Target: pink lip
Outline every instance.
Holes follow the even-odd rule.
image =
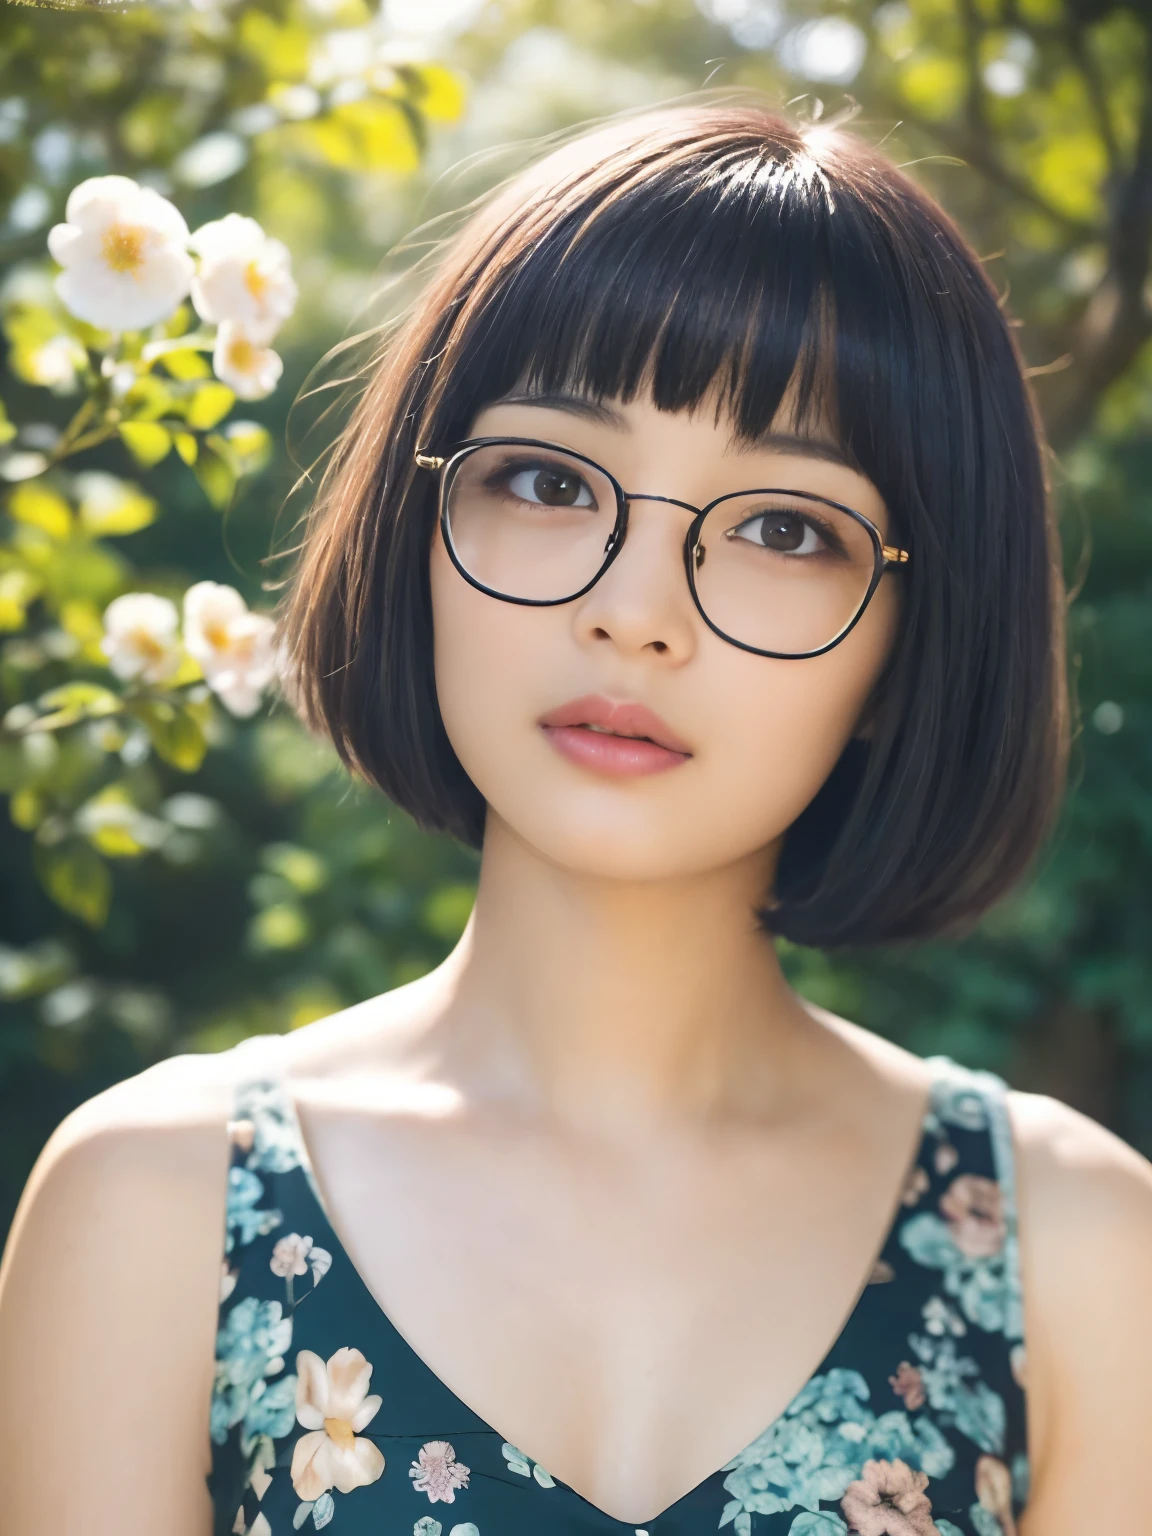
[[[601,695],[588,695],[565,704],[543,716],[538,723],[555,748],[571,762],[613,776],[640,776],[664,771],[688,760],[692,755],[689,749],[656,714],[641,704],[611,701]],[[601,727],[599,731],[589,730],[590,726]]]

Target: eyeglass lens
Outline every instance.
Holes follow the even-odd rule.
[[[866,525],[826,502],[791,491],[754,491],[724,498],[709,511],[699,531],[693,562],[693,578],[700,607],[717,629],[738,643],[774,653],[801,654],[827,646],[852,622],[866,599],[876,566],[876,547]],[[607,475],[586,461],[557,449],[492,443],[473,450],[456,466],[447,491],[445,518],[454,553],[466,572],[481,585],[505,597],[538,602],[562,602],[588,587],[605,564],[618,511],[616,490]]]

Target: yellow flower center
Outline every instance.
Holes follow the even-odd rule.
[[[223,650],[227,648],[229,643],[228,627],[222,621],[205,625],[203,630],[204,636],[215,650]]]
[[[131,646],[141,655],[152,661],[158,661],[165,658],[167,653],[164,644],[150,631],[142,626],[133,630],[129,637]]]
[[[143,264],[147,231],[143,227],[120,223],[115,223],[105,231],[102,241],[102,255],[107,265],[114,271],[135,274]]]
[[[351,1424],[348,1420],[337,1418],[324,1418],[324,1429],[331,1439],[343,1450],[347,1450],[352,1447],[355,1437]]]
[[[258,356],[257,349],[251,341],[243,337],[237,337],[230,342],[227,348],[227,359],[229,366],[241,373],[254,371],[257,364]]]
[[[257,302],[261,301],[266,294],[269,284],[268,277],[260,269],[256,261],[252,260],[247,265],[244,272],[243,282],[248,291]]]

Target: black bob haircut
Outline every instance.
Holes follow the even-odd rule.
[[[643,391],[668,412],[718,399],[743,436],[768,429],[792,381],[800,420],[822,406],[854,464],[878,487],[911,560],[903,572],[900,632],[872,700],[871,740],[852,742],[813,801],[786,834],[776,881],[761,917],[766,930],[805,945],[879,944],[962,932],[1024,875],[1053,823],[1063,788],[1067,749],[1062,580],[1045,476],[1042,433],[1011,329],[978,259],[947,215],[877,151],[839,128],[796,124],[747,99],[683,103],[617,120],[571,140],[502,186],[441,250],[430,282],[370,365],[362,394],[324,472],[280,617],[290,691],[306,723],[332,739],[345,762],[427,827],[481,845],[486,806],[450,747],[439,712],[434,679],[428,558],[435,525],[434,483],[414,467],[415,450],[463,439],[480,408],[521,386],[628,400]]]

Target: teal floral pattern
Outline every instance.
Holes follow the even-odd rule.
[[[210,1435],[216,1536],[279,1536],[330,1528],[335,1536],[369,1536],[384,1530],[423,1536],[888,1536],[1015,1536],[1028,1494],[1023,1334],[1011,1141],[1001,1081],[937,1058],[934,1094],[894,1221],[855,1309],[815,1372],[776,1421],[714,1473],[641,1527],[611,1518],[479,1418],[418,1357],[375,1302],[332,1231],[311,1175],[292,1104],[274,1071],[277,1040],[245,1042],[255,1069],[239,1095],[233,1124]]]

